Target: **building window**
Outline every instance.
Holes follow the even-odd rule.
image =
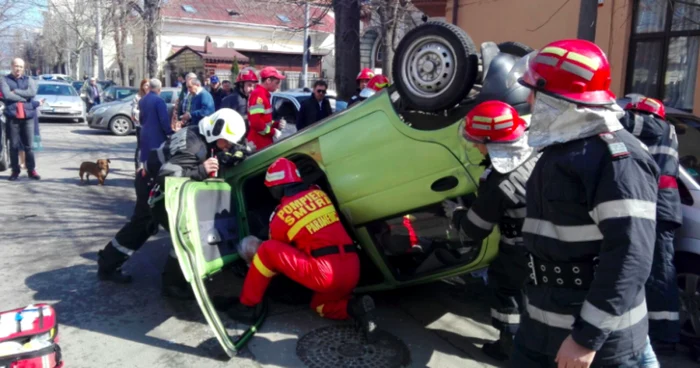
[[[626,93],[639,93],[661,99],[668,106],[688,111],[692,111],[699,64],[700,42],[700,0],[637,0],[635,4],[634,25],[630,43],[630,53],[626,84]]]

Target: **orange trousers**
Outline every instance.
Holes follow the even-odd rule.
[[[315,311],[322,317],[339,320],[348,319],[347,304],[359,280],[360,268],[359,259],[356,253],[341,253],[316,258],[288,244],[273,240],[269,240],[262,243],[255,254],[250,268],[246,276],[240,298],[241,303],[248,306],[253,306],[260,303],[272,277],[277,273],[281,273],[298,283],[314,291],[310,306]]]

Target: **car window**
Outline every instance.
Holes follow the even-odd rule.
[[[274,104],[273,109],[273,114],[276,119],[284,118],[287,123],[294,124],[296,123],[297,109],[293,102],[286,98],[282,97],[278,97]]]
[[[136,93],[135,92],[135,91],[128,89],[118,89],[116,93],[116,98],[118,99],[122,99],[130,96]]]
[[[160,93],[160,97],[167,103],[169,103],[172,101],[173,93],[172,91],[163,91]]]
[[[678,137],[679,147],[679,159],[681,164],[688,172],[693,177],[696,182],[700,183],[700,143],[700,119],[687,116],[671,116],[668,120],[673,123]]]
[[[70,96],[77,96],[77,93],[73,87],[69,85],[55,84],[43,84],[38,86],[37,95],[49,95]]]

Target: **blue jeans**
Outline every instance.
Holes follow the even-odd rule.
[[[537,352],[524,347],[515,339],[513,352],[509,361],[509,367],[516,368],[556,368],[557,364],[554,361],[554,357]],[[648,336],[644,350],[629,357],[622,363],[617,365],[602,365],[595,362],[591,365],[591,368],[658,368],[660,367],[652,348]]]
[[[647,336],[647,342],[644,350],[639,360],[639,368],[659,368],[660,365],[654,352],[650,342],[650,338]]]
[[[35,169],[35,160],[32,147],[34,136],[34,119],[28,119],[18,120],[16,119],[8,119],[7,124],[7,130],[10,141],[10,159],[12,171],[14,173],[20,173],[19,154],[19,150],[24,150],[27,171],[30,172]]]

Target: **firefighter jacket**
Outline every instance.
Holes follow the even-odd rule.
[[[671,222],[679,228],[682,224],[682,211],[677,181],[679,173],[678,141],[674,126],[665,121],[650,114],[630,111],[626,112],[621,121],[626,130],[630,132],[647,146],[650,153],[659,167],[660,173],[658,190],[657,213],[657,221]]]
[[[273,120],[272,114],[273,110],[271,104],[271,93],[261,85],[257,85],[250,95],[248,102],[248,119],[249,123],[248,140],[254,143],[257,149],[260,150],[272,144],[275,130],[279,124]]]
[[[328,195],[317,187],[312,187],[293,194],[289,193],[282,198],[280,204],[275,210],[270,219],[270,239],[276,240],[292,245],[308,254],[314,250],[329,246],[341,246],[353,244],[352,240],[341,223],[337,212]]]
[[[245,145],[234,144],[232,149],[227,152],[222,152],[216,148],[216,144],[208,145],[205,139],[199,132],[199,126],[188,126],[179,130],[171,136],[157,149],[152,150],[149,154],[145,169],[150,176],[155,178],[157,183],[163,186],[166,177],[170,176],[177,177],[186,177],[196,180],[205,180],[208,176],[203,164],[212,154],[212,149],[219,162],[219,170],[233,166],[242,161],[250,154]]]
[[[477,199],[468,211],[455,211],[452,222],[459,228],[471,239],[478,243],[490,235],[495,225],[498,225],[501,233],[500,242],[509,245],[522,245],[523,240],[521,230],[526,214],[526,183],[540,155],[535,154],[516,169],[506,174],[499,173],[490,166],[485,170],[480,179]]]
[[[645,346],[648,327],[644,285],[650,273],[655,237],[655,220],[658,176],[658,167],[640,142],[624,129],[544,147],[527,185],[527,215],[522,228],[524,241],[534,263],[533,284],[527,285],[524,312],[517,338],[526,348],[554,357],[568,334],[579,345],[597,351],[594,363],[602,365],[615,364],[642,350]],[[581,287],[559,287],[569,278]],[[588,282],[584,281],[584,266],[592,266]],[[540,271],[550,273],[548,278],[537,276]]]

